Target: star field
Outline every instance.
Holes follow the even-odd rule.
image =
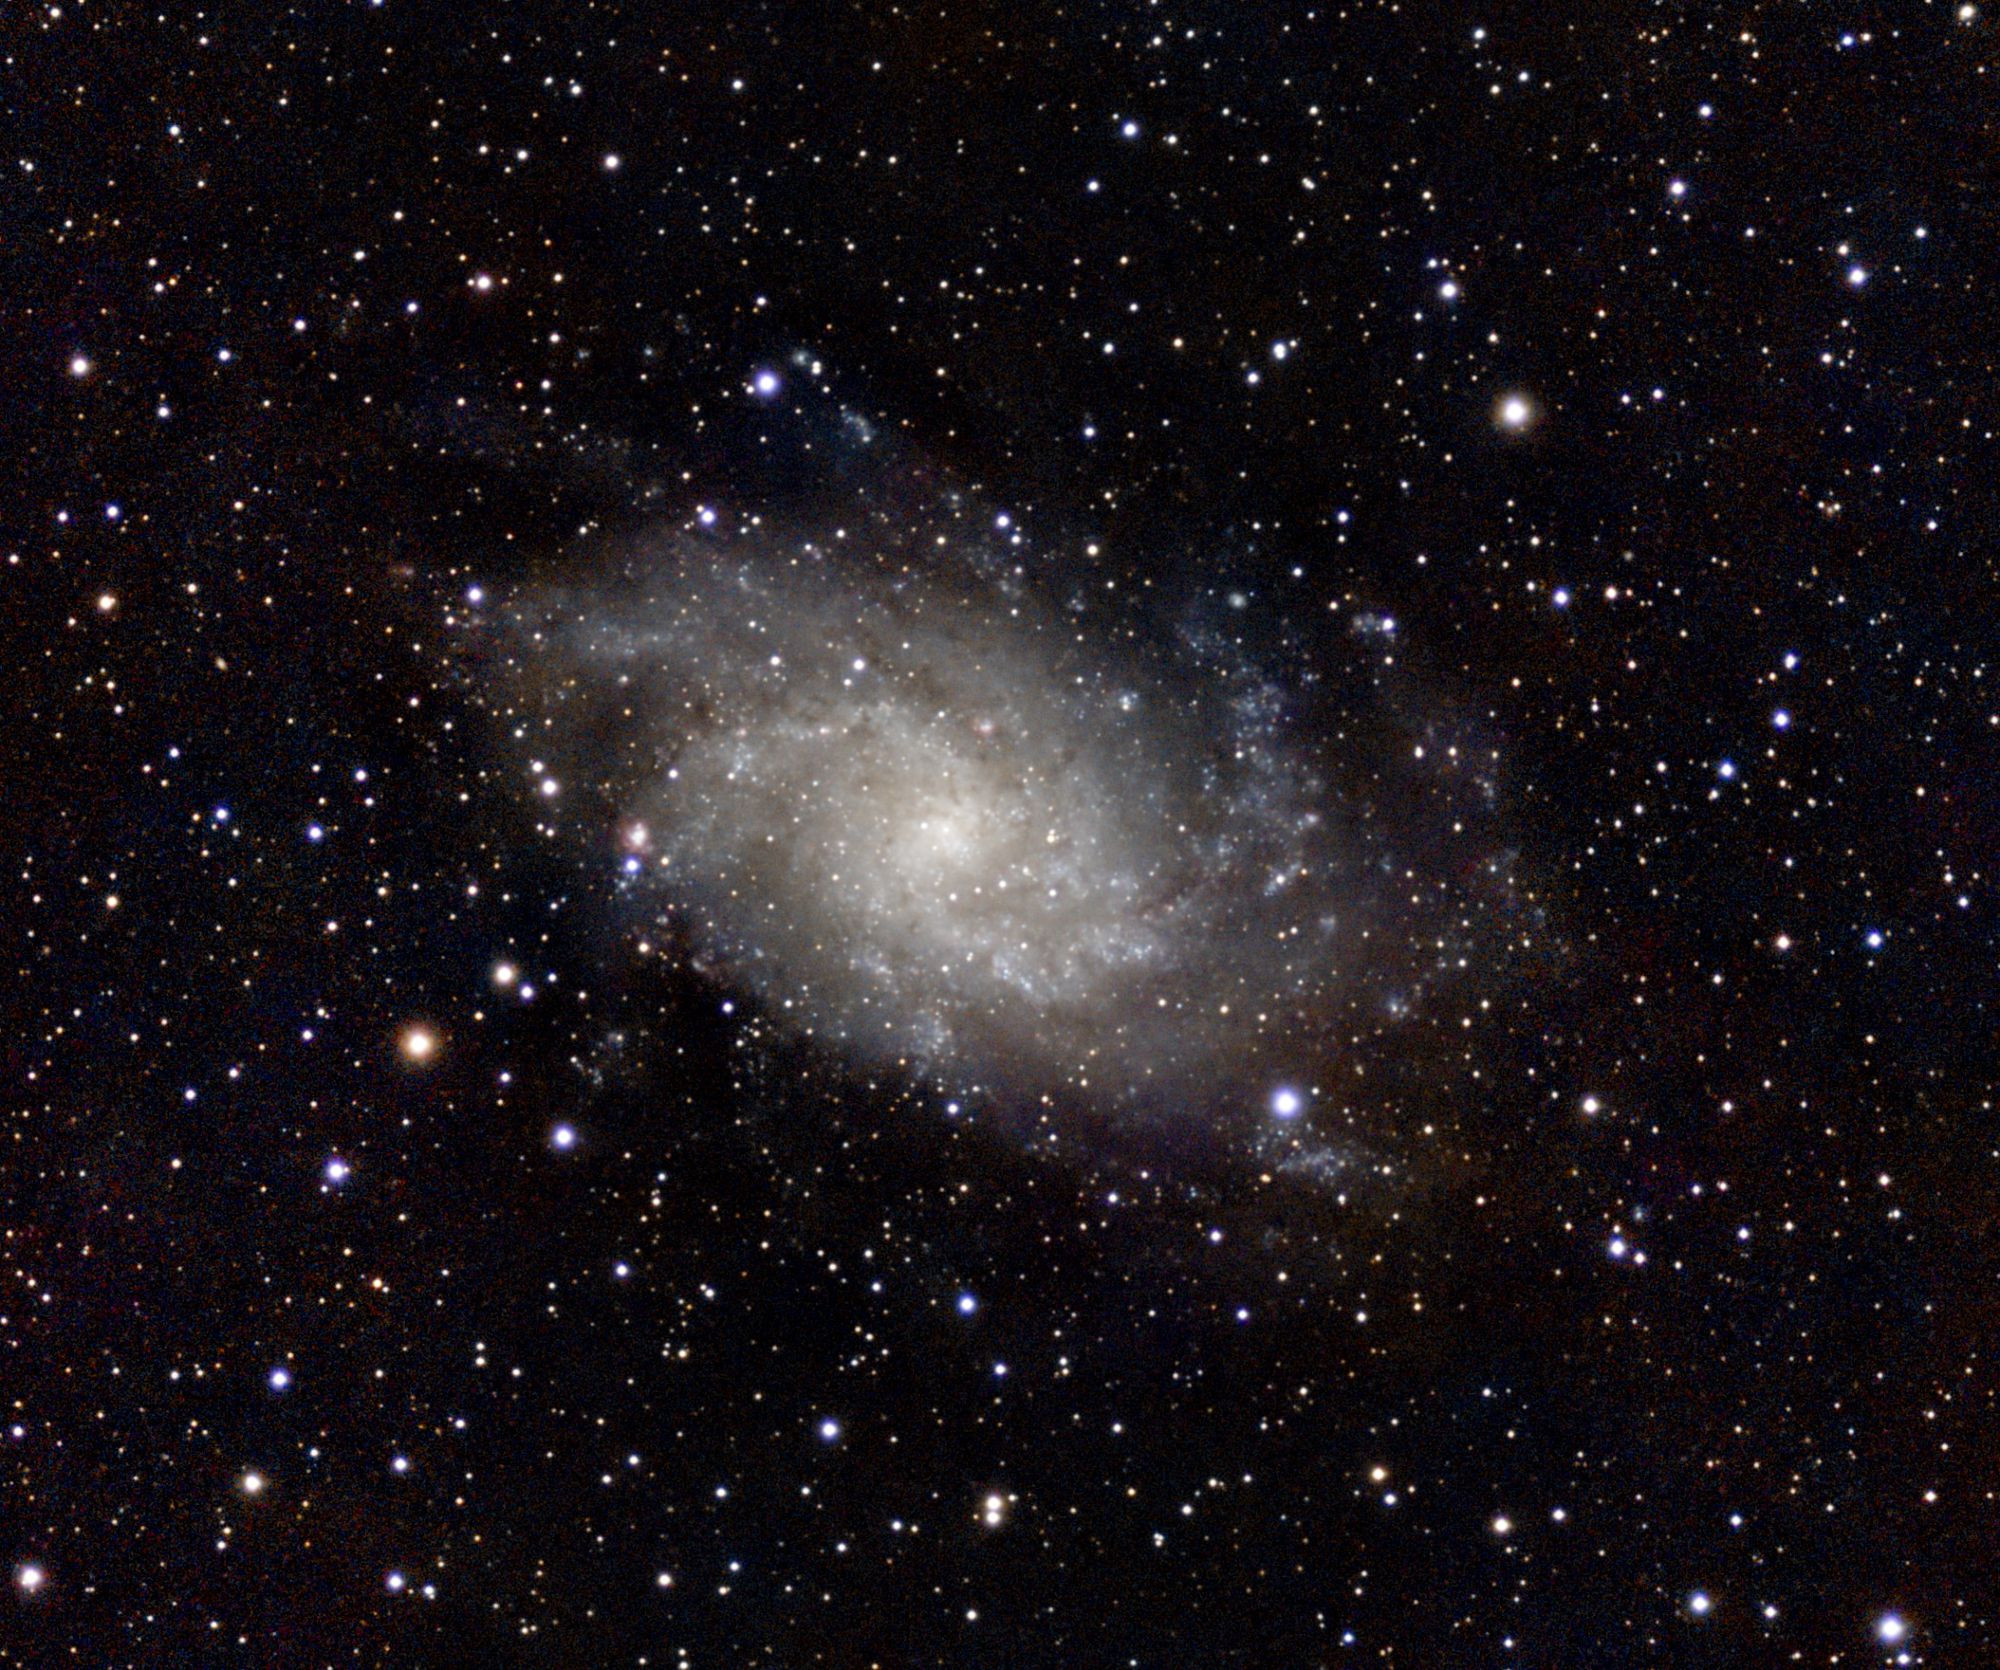
[[[1993,845],[2000,831],[1991,131],[1997,36],[1987,7],[1791,8],[1025,5],[446,8],[419,0],[191,11],[84,2],[23,9],[4,28],[7,457],[0,1166],[0,1664],[331,1666],[1974,1666],[2000,1661]]]

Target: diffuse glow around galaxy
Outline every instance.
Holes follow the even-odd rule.
[[[522,596],[514,613],[522,691],[516,729],[549,774],[602,795],[576,834],[618,848],[630,905],[710,976],[795,1036],[1053,1141],[1080,1127],[1196,1137],[1295,1171],[1336,1176],[1370,1150],[1349,1056],[1384,1030],[1426,1022],[1425,994],[1475,961],[1507,868],[1485,825],[1494,760],[1431,731],[1429,746],[1375,694],[1343,722],[1311,676],[1281,680],[1241,647],[1245,597],[1202,587],[1180,602],[1172,632],[1124,633],[1087,556],[1036,558],[980,532],[982,516],[951,493],[914,515],[784,534],[756,521],[718,531],[711,512],[635,539],[608,577]],[[1395,664],[1394,627],[1364,612],[1346,635],[1356,669]]]

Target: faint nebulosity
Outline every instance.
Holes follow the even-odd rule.
[[[816,538],[717,532],[707,510],[679,529],[649,531],[606,586],[524,599],[516,656],[544,712],[530,731],[606,784],[637,903],[661,910],[717,984],[759,1000],[772,1019],[866,1065],[887,1065],[935,1088],[951,1113],[987,1105],[1016,1127],[1031,1115],[1059,1142],[1064,1104],[1200,1140],[1262,1101],[1259,1082],[1339,1082],[1341,1048],[1465,962],[1483,882],[1499,897],[1500,858],[1474,864],[1470,887],[1453,877],[1435,829],[1423,836],[1424,878],[1399,863],[1380,788],[1392,731],[1379,720],[1341,756],[1310,725],[1312,701],[1263,676],[1220,634],[1184,618],[1131,641],[1088,554],[1034,551],[1005,511],[909,550],[875,546],[869,525]],[[1491,797],[1490,760],[1458,762],[1440,751],[1416,815],[1436,821]],[[1282,1133],[1297,1165],[1325,1163],[1306,1124]],[[529,762],[551,798],[573,769]]]

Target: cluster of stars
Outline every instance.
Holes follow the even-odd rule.
[[[28,353],[8,578],[19,633],[6,930],[33,989],[5,1056],[9,1548],[21,1663],[347,1657],[378,1636],[409,1661],[777,1662],[893,1626],[941,1661],[1169,1662],[1200,1626],[1265,1654],[1413,1665],[1727,1656],[1741,1632],[1790,1662],[2000,1660],[1983,1594],[1984,1300],[1959,1265],[1990,1147],[1993,658],[1986,649],[1993,339],[1964,153],[1989,113],[1988,11],[1576,34],[1553,12],[1435,21],[1320,7],[1265,31],[1219,15],[1036,16],[981,35],[761,14],[745,33],[669,8],[561,9],[482,32],[428,0],[373,0],[336,29],[208,16],[162,34],[39,7],[9,169]]]

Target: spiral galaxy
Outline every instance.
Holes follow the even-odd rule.
[[[671,920],[710,976],[750,994],[774,1020],[846,1058],[1007,1108],[1080,1107],[1153,1116],[1254,1105],[1268,1112],[1274,1088],[1323,1075],[1357,1011],[1408,1000],[1447,946],[1385,844],[1378,800],[1337,787],[1324,741],[1294,732],[1284,691],[1194,622],[1134,655],[1074,597],[1001,563],[887,547],[873,554],[763,534],[723,541],[681,531],[648,544],[614,585],[541,601],[537,637],[554,664],[559,728],[589,736],[642,904]],[[1287,1088],[1277,1104],[1288,1119],[1307,1098]]]

